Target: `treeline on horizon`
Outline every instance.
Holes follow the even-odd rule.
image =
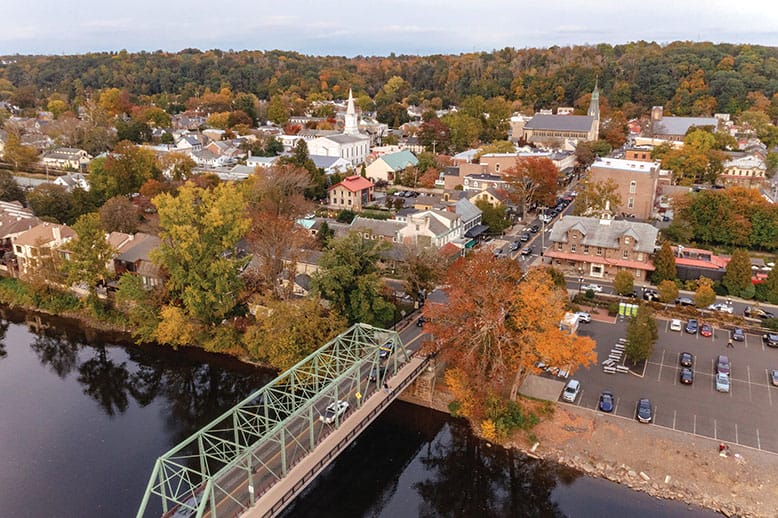
[[[164,51],[132,53],[126,51],[57,56],[13,56],[0,66],[0,85],[5,78],[18,93],[26,88],[37,100],[57,92],[75,103],[90,93],[107,88],[126,89],[131,95],[143,97],[172,113],[185,109],[187,99],[227,87],[234,92],[247,92],[266,100],[277,94],[305,101],[346,98],[349,89],[374,99],[391,78],[400,76],[404,81],[403,103],[445,108],[471,96],[502,97],[524,111],[563,106],[579,106],[598,80],[602,98],[630,118],[647,114],[653,105],[664,105],[667,114],[697,116],[717,112],[738,113],[752,107],[753,92],[758,92],[770,99],[778,92],[778,48],[754,45],[677,42],[665,45],[641,41],[628,44],[517,49],[509,48],[485,52],[450,55],[363,57],[311,56],[289,51],[232,51],[187,49],[173,54]]]

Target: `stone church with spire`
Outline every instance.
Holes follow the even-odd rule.
[[[315,138],[307,142],[310,155],[341,158],[347,161],[355,168],[364,163],[370,151],[370,137],[360,133],[357,114],[351,89],[350,88],[347,104],[343,133]]]
[[[545,147],[564,150],[574,150],[578,143],[582,141],[591,141],[598,140],[599,136],[600,113],[599,108],[599,91],[597,81],[593,90],[589,107],[586,115],[571,115],[572,109],[566,108],[559,108],[556,114],[552,114],[550,110],[543,110],[535,115],[521,127],[517,128],[518,135],[513,136],[540,146]]]

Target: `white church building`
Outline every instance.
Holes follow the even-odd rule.
[[[339,157],[347,161],[355,167],[365,162],[370,151],[370,137],[360,134],[358,127],[358,121],[351,90],[350,89],[343,134],[318,137],[307,142],[309,154],[314,155],[333,157]]]

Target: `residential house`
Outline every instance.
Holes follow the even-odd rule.
[[[418,166],[418,159],[410,151],[404,150],[398,152],[382,155],[366,167],[366,176],[374,182],[381,181],[389,183],[393,183],[397,175],[407,168]]]
[[[350,231],[356,231],[362,238],[370,240],[383,240],[389,243],[395,243],[399,242],[398,233],[407,225],[403,222],[392,220],[380,220],[358,216],[354,218],[349,228]]]
[[[255,156],[251,155],[246,160],[246,166],[252,167],[252,168],[256,167],[267,168],[274,166],[277,162],[279,158],[278,156],[267,157],[261,156]]]
[[[636,282],[645,282],[653,270],[652,258],[656,245],[658,229],[650,224],[626,220],[614,220],[605,215],[602,219],[574,216],[564,216],[554,224],[549,239],[552,244],[545,252],[545,257],[550,258],[556,266],[569,273],[600,278],[613,278],[618,271],[625,270],[634,275]]]
[[[723,171],[717,179],[717,184],[725,186],[737,185],[739,186],[756,188],[768,186],[769,182],[767,175],[767,168],[765,160],[756,155],[742,155],[738,156],[733,153],[731,158],[723,163]]]
[[[418,137],[414,136],[411,136],[399,139],[398,144],[401,150],[407,150],[413,153],[418,154],[424,152],[424,147],[421,143]]]
[[[329,202],[330,206],[357,211],[361,211],[369,202],[373,200],[373,193],[374,185],[368,180],[358,175],[354,175],[346,178],[337,184],[329,188],[328,192]]]
[[[125,273],[131,273],[140,277],[144,288],[150,289],[162,284],[164,277],[160,267],[155,264],[151,257],[151,252],[161,244],[160,238],[151,234],[139,233],[132,235],[113,232],[109,235],[108,239],[117,252],[109,269],[118,277]]]
[[[512,206],[512,202],[508,196],[505,190],[490,187],[480,191],[471,191],[466,194],[470,195],[469,200],[472,204],[477,206],[479,201],[487,203],[493,207],[503,206],[508,207]]]
[[[16,265],[16,261],[13,255],[13,241],[22,233],[42,223],[30,210],[25,208],[18,202],[0,202],[0,270],[7,271],[14,269]]]
[[[426,247],[430,246],[438,248],[462,238],[464,234],[461,216],[454,212],[431,209],[417,212],[406,216],[405,226],[398,233],[398,238],[401,243],[408,245],[418,245]]]
[[[591,166],[589,174],[589,182],[604,182],[611,180],[617,187],[616,193],[621,197],[621,204],[612,208],[614,213],[632,216],[644,220],[650,219],[653,213],[657,192],[658,181],[660,176],[660,162],[651,162],[609,158],[596,159]]]
[[[469,174],[463,178],[463,190],[468,193],[475,192],[479,192],[489,188],[500,190],[507,190],[509,186],[508,182],[498,175],[482,174]]]
[[[43,155],[41,161],[42,165],[60,169],[74,170],[78,171],[86,167],[91,159],[90,155],[85,150],[74,148],[57,148]]]
[[[81,173],[73,173],[57,177],[52,183],[62,186],[66,189],[67,192],[71,192],[75,189],[79,188],[89,192],[90,186],[86,176]]]
[[[172,116],[172,125],[173,129],[195,131],[201,127],[205,126],[207,118],[203,115],[193,112],[183,112],[185,113],[177,114]]]
[[[194,134],[184,133],[179,136],[175,141],[175,149],[179,151],[188,152],[192,152],[201,151],[203,148],[203,144],[201,140]]]
[[[68,226],[44,222],[16,235],[12,240],[14,253],[16,257],[20,274],[27,274],[41,266],[56,253],[61,246],[76,237],[76,233]]]
[[[482,218],[482,211],[477,207],[468,199],[463,197],[456,201],[455,207],[455,211],[459,216],[462,222],[462,228],[465,235],[473,229],[477,228],[481,224]]]
[[[336,157],[316,155],[309,155],[309,157],[317,168],[322,169],[326,175],[337,174],[341,174],[345,173],[353,168],[352,164],[348,161],[340,157]]]
[[[649,162],[654,162],[651,156],[653,148],[652,146],[636,146],[625,149],[625,159],[627,160]]]

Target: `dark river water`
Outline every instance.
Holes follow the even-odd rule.
[[[0,328],[0,517],[53,518],[130,517],[136,514],[156,458],[271,379],[274,374],[223,357],[186,350],[173,351],[165,348],[111,345],[111,337],[86,337],[60,332],[32,333],[25,324],[10,323],[20,317],[5,310]],[[284,513],[288,517],[513,517],[678,517],[719,516],[678,503],[659,501],[608,482],[584,477],[571,470],[530,460],[500,448],[490,447],[470,434],[462,422],[443,414],[397,401]],[[67,328],[64,322],[54,323],[59,330]]]

